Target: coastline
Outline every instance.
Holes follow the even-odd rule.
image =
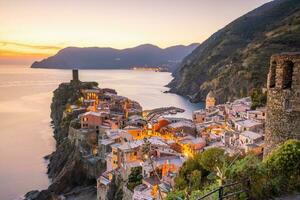
[[[51,112],[53,135],[56,141],[56,149],[53,153],[44,156],[44,159],[49,162],[47,174],[51,181],[48,189],[40,191],[34,190],[29,192],[24,196],[26,200],[42,200],[59,198],[60,195],[69,196],[71,200],[75,195],[76,199],[82,196],[82,198],[88,198],[84,195],[90,195],[92,200],[95,196],[90,194],[95,194],[95,187],[94,189],[95,182],[101,172],[105,168],[103,165],[103,161],[99,161],[97,165],[92,167],[94,169],[101,170],[95,173],[91,173],[92,170],[88,164],[82,161],[83,154],[68,139],[70,131],[72,120],[75,120],[84,110],[77,112],[68,114],[66,111],[67,104],[74,102],[81,96],[80,91],[84,89],[92,89],[99,85],[95,82],[84,82],[71,80],[71,83],[61,83],[58,88],[54,91],[51,106]],[[184,110],[173,107],[168,108],[154,109],[155,112],[174,115],[178,112],[184,112]],[[79,182],[73,182],[72,177],[74,174],[81,177]],[[103,90],[116,94],[116,90],[104,88]],[[138,102],[135,102],[135,104],[141,114],[142,109]],[[84,191],[90,191],[88,194]],[[151,113],[151,110],[146,111]],[[129,100],[131,102],[135,101]]]

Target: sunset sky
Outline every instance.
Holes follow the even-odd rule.
[[[43,58],[56,53],[60,49],[69,46],[75,46],[84,47],[91,46],[121,48],[133,47],[141,44],[148,43],[154,44],[161,47],[166,47],[179,44],[189,44],[195,42],[201,42],[206,39],[213,33],[233,20],[270,0],[63,0],[0,0],[0,64],[13,63],[29,63],[34,60]]]

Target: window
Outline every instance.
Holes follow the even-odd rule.
[[[285,110],[290,109],[291,109],[291,104],[289,100],[287,99],[285,99],[283,103],[283,107]]]
[[[270,88],[274,88],[276,84],[276,68],[277,64],[274,60],[274,62],[272,62],[270,72],[269,82],[269,86]]]
[[[283,66],[283,77],[282,88],[285,89],[290,89],[292,85],[293,68],[294,65],[293,62],[289,61],[286,61]]]

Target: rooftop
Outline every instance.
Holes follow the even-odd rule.
[[[81,116],[93,115],[94,116],[100,117],[102,113],[100,112],[90,111],[85,113]]]
[[[188,127],[194,128],[195,126],[192,122],[185,120],[181,120],[183,121],[179,121],[174,123],[169,124],[168,127],[173,128]]]
[[[248,138],[254,139],[254,140],[262,137],[263,136],[259,134],[251,131],[245,131],[240,134],[241,135],[245,137],[249,137]]]
[[[152,186],[158,185],[160,182],[160,181],[157,177],[153,176],[154,177],[145,178],[144,177],[143,182]]]
[[[249,127],[247,128],[255,126],[260,125],[263,123],[252,120],[243,120],[235,122],[239,125],[245,127]]]

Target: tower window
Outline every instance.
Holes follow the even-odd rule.
[[[293,70],[293,66],[294,66],[293,62],[289,61],[286,61],[283,66],[283,79],[282,88],[285,89],[290,89],[292,85]]]
[[[276,83],[276,68],[277,64],[274,60],[274,62],[272,62],[270,72],[269,86],[270,88],[274,88]]]
[[[283,107],[285,111],[286,110],[291,109],[291,104],[289,100],[287,99],[285,99],[283,103]]]

